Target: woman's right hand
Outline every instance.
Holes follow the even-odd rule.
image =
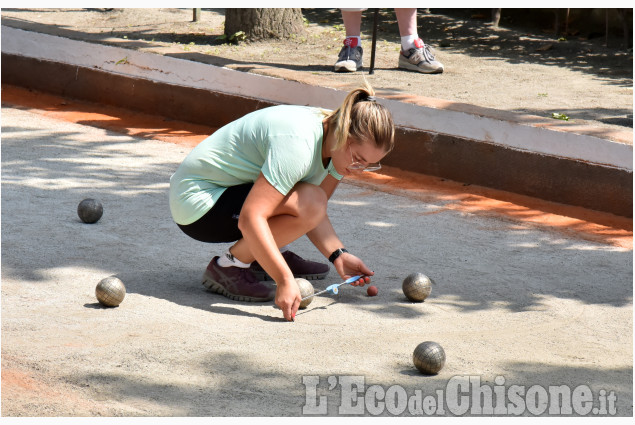
[[[295,316],[301,302],[301,295],[299,287],[295,281],[295,279],[290,279],[277,284],[275,303],[282,311],[285,319],[291,321],[295,320]]]

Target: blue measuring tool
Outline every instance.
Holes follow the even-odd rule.
[[[361,275],[357,275],[359,276],[354,276],[348,279],[341,283],[337,284],[333,284],[329,286],[325,289],[319,292],[313,294],[306,297],[302,298],[302,302],[303,301],[307,299],[327,292],[331,294],[338,294],[339,290],[338,288],[341,286],[346,284],[350,284],[358,280],[364,276]]]

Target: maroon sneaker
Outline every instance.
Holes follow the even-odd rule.
[[[210,262],[203,276],[203,280],[202,284],[209,290],[213,292],[219,293],[233,300],[253,302],[268,301],[273,300],[275,296],[275,289],[260,282],[248,268],[230,267],[222,267],[217,264],[218,256],[216,256]]]
[[[324,279],[329,272],[329,266],[326,264],[306,260],[291,251],[286,251],[281,254],[295,277],[310,280]],[[251,265],[250,268],[255,277],[262,281],[273,280],[255,260]]]

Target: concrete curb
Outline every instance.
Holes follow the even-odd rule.
[[[632,133],[620,133],[568,125],[532,116],[514,114],[439,100],[420,98],[407,102],[387,98],[380,101],[391,110],[399,128],[397,148],[386,159],[385,163],[404,169],[612,213],[632,218]],[[231,70],[169,57],[62,38],[2,26],[2,64],[3,82],[82,99],[120,106],[201,124],[220,126],[255,109],[279,103],[303,104],[328,108],[336,108],[347,92]]]

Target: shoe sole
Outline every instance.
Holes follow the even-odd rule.
[[[221,285],[218,282],[214,281],[210,273],[206,270],[203,276],[202,284],[208,291],[220,294],[226,297],[236,301],[253,302],[264,302],[273,300],[275,297],[275,293],[268,297],[263,298],[238,295],[233,294],[228,291]]]
[[[358,67],[353,63],[352,65],[339,65],[334,66],[334,71],[337,72],[355,72],[363,69],[363,65],[362,65]]]
[[[361,67],[357,69],[353,69],[345,67],[340,67],[335,69],[335,72],[340,73],[349,73],[358,71],[364,69]]]
[[[323,273],[298,275],[294,275],[294,277],[299,278],[303,278],[307,280],[320,280],[325,279],[329,272],[328,270],[327,272]],[[265,271],[256,271],[252,270],[252,272],[256,278],[260,281],[274,281]]]
[[[443,73],[444,69],[443,67],[431,70],[426,70],[421,68],[416,65],[412,64],[409,62],[400,60],[398,66],[400,68],[418,72],[426,74],[436,74]]]

